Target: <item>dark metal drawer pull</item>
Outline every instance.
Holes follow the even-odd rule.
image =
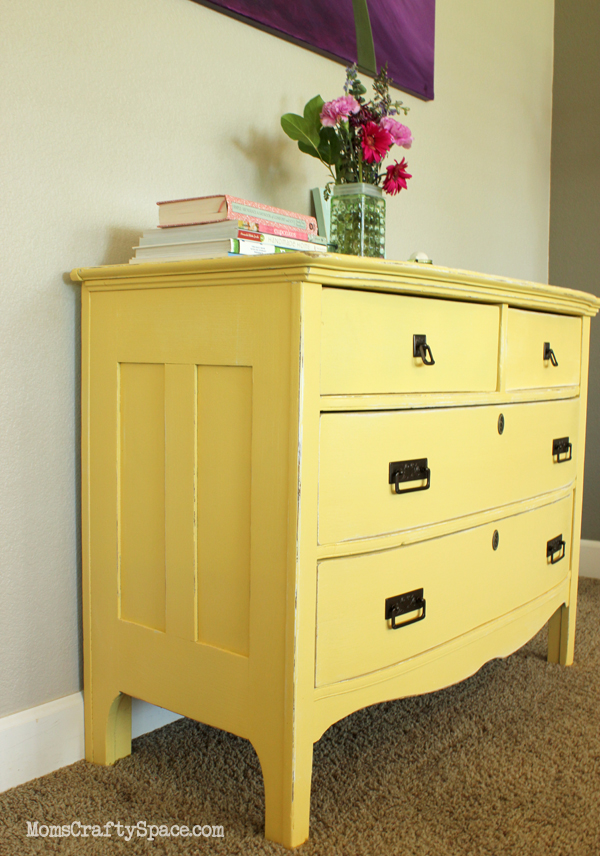
[[[552,539],[547,542],[547,558],[550,558],[550,563],[554,564],[561,560],[565,555],[566,544],[562,537],[562,533],[560,535]],[[557,552],[560,555],[556,556]]]
[[[424,619],[426,615],[426,602],[424,598],[424,589],[420,588],[403,594],[387,598],[385,602],[385,617],[386,621],[391,621],[391,629],[398,629],[420,621]],[[422,614],[417,617],[401,623],[396,623],[396,619],[401,615],[413,612],[418,610],[422,610]]]
[[[413,357],[422,359],[424,365],[430,366],[435,364],[431,349],[426,340],[426,335],[415,335],[413,337]]]
[[[545,342],[544,345],[543,358],[545,362],[549,360],[554,367],[558,366],[557,360],[553,350],[551,347],[549,342]]]
[[[553,458],[556,458],[556,462],[560,463],[568,461],[572,459],[572,445],[568,437],[558,438],[553,440],[552,453]]]
[[[426,490],[430,488],[430,470],[427,465],[428,458],[393,462],[389,463],[389,484],[395,484],[395,493],[398,494]],[[416,487],[401,489],[399,484],[418,480],[426,480],[426,484]]]

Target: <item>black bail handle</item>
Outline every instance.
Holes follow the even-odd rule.
[[[550,342],[545,342],[544,345],[543,357],[544,361],[549,361],[555,367],[559,366],[555,354],[551,347]]]
[[[420,588],[412,591],[391,597],[385,599],[385,621],[391,621],[390,628],[395,630],[415,623],[424,620],[426,616],[426,601],[424,597],[424,589]],[[404,622],[397,623],[397,618],[403,615],[418,611],[421,613],[417,616]]]
[[[560,561],[565,556],[566,544],[561,534],[547,542],[547,560],[549,557],[551,565]]]
[[[435,364],[431,349],[426,340],[426,335],[416,334],[413,337],[413,357],[421,359],[424,365],[430,366]]]
[[[428,490],[431,483],[431,472],[429,467],[427,458],[390,462],[388,472],[388,483],[394,486],[395,493],[398,494]],[[400,484],[415,481],[425,481],[424,485],[401,489]]]

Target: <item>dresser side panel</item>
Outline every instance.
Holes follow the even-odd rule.
[[[230,285],[99,290],[92,294],[89,491],[90,509],[91,590],[86,589],[86,607],[91,613],[90,647],[85,662],[95,664],[85,690],[91,699],[96,691],[105,700],[122,692],[244,736],[267,731],[282,744],[286,678],[287,584],[294,567],[288,567],[288,530],[290,517],[296,515],[297,485],[289,487],[290,435],[294,432],[290,396],[292,305],[290,284],[282,281],[236,287],[234,275]],[[167,503],[163,521],[145,522],[141,529],[162,528],[165,542],[167,625],[119,618],[117,565],[121,508],[117,483],[118,463],[119,365],[156,365],[168,380],[162,399],[173,412],[162,418],[168,475],[162,477],[162,502]],[[199,640],[196,631],[197,598],[203,594],[195,563],[194,542],[213,538],[212,559],[219,553],[218,540],[236,567],[221,574],[218,567],[203,597],[212,610],[209,622],[201,615]],[[194,494],[203,479],[197,476],[199,443],[217,466],[210,478],[223,494],[216,506],[218,521],[199,526]],[[197,385],[207,406],[218,399],[221,382],[221,431],[214,426],[212,440],[194,424],[203,405],[194,403],[194,375],[205,367],[214,379],[225,366],[217,383]],[[142,561],[136,596],[142,598],[145,579]],[[136,463],[136,478],[143,478],[144,462]],[[228,495],[237,511],[225,515]],[[153,491],[157,493],[161,475],[154,473]],[[210,556],[200,550],[200,562],[211,564]],[[145,420],[140,409],[137,419],[141,431]],[[153,418],[155,429],[160,419],[160,405]]]

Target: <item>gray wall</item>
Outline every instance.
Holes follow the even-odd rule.
[[[600,296],[600,4],[596,0],[555,0],[555,42],[551,185],[551,200],[549,280],[552,284],[588,291]],[[598,315],[592,322],[588,408],[588,423],[582,533],[583,538],[600,541],[600,319]]]

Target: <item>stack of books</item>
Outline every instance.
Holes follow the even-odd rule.
[[[209,257],[255,255],[297,251],[322,252],[327,250],[327,238],[319,236],[316,218],[226,195],[157,202],[159,209],[159,226],[144,232],[129,263],[138,263]]]

